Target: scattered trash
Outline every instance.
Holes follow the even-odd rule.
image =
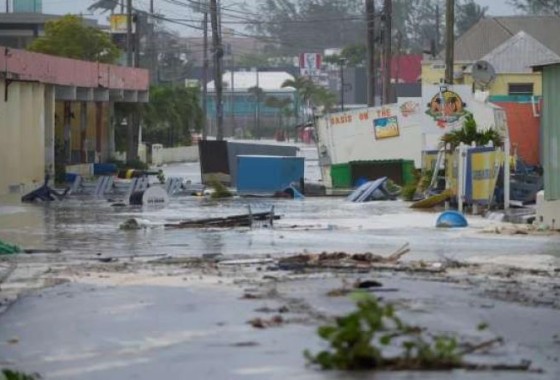
[[[467,220],[463,214],[457,211],[449,210],[441,213],[436,222],[436,227],[441,228],[460,228],[468,226]]]
[[[234,343],[230,346],[237,347],[252,347],[259,346],[259,343],[252,341],[248,341],[246,342],[240,342]]]
[[[257,318],[251,320],[246,323],[248,323],[253,327],[262,329],[272,327],[277,327],[283,324],[284,320],[282,316],[280,315],[276,315],[269,319]]]
[[[374,280],[368,280],[362,281],[358,280],[354,285],[354,288],[359,289],[367,289],[375,287],[380,287],[384,286],[379,282]]]
[[[14,337],[10,338],[7,342],[7,343],[12,345],[15,344],[19,343],[20,339],[17,337]]]
[[[160,224],[156,224],[144,219],[135,218],[132,218],[128,219],[119,225],[119,229],[124,230],[138,230],[156,226],[161,226]]]
[[[282,314],[287,313],[289,312],[289,308],[286,306],[282,306],[278,308],[262,307],[254,310],[257,312],[266,313],[278,313]]]

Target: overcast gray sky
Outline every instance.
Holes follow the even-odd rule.
[[[92,0],[43,0],[43,9],[44,13],[55,14],[77,13],[88,14],[87,7],[95,1]],[[163,0],[154,0],[156,10],[162,12],[166,17],[183,18],[189,18],[190,14],[188,10],[168,3]],[[476,0],[476,2],[483,6],[488,6],[490,15],[509,15],[514,14],[514,9],[503,0]],[[149,0],[133,0],[134,6],[141,9],[148,9]],[[178,27],[181,34],[192,34],[197,32],[186,28]],[[107,16],[94,15],[102,23],[106,23]],[[245,0],[249,4],[257,4],[260,0]],[[223,0],[223,3],[231,3],[234,1]]]

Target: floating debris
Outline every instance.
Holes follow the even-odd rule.
[[[396,264],[400,258],[410,251],[408,243],[390,255],[386,257],[374,254],[369,252],[365,253],[350,254],[343,252],[337,252],[329,253],[325,252],[318,254],[301,254],[280,259],[278,263],[279,268],[283,270],[294,270],[308,268],[369,268],[374,264]]]
[[[177,223],[168,223],[164,225],[167,228],[196,228],[215,227],[219,228],[238,227],[251,227],[255,221],[261,221],[268,222],[271,226],[274,220],[279,220],[280,216],[274,214],[274,207],[270,211],[257,213],[252,213],[250,212],[246,214],[236,215],[226,217],[208,218],[184,221]]]

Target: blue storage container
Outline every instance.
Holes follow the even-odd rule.
[[[93,168],[94,170],[94,175],[105,175],[116,174],[117,172],[117,166],[114,164],[110,163],[100,164],[96,163]]]
[[[252,155],[242,155],[237,157],[237,179],[236,184],[238,193],[243,194],[272,194],[278,191],[282,191],[289,187],[293,183],[298,184],[304,179],[304,157],[298,157],[276,156]]]

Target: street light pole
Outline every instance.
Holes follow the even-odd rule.
[[[203,30],[204,28],[203,43],[203,90],[202,97],[203,119],[204,117],[202,128],[202,139],[206,141],[207,135],[207,122],[208,118],[207,105],[208,93],[207,89],[209,64],[208,53],[208,8],[205,8],[204,11]]]
[[[214,64],[214,77],[216,100],[216,123],[217,129],[216,138],[218,141],[223,140],[223,101],[222,97],[223,83],[222,73],[223,53],[223,49],[220,30],[221,30],[221,26],[219,22],[219,10],[217,0],[210,0],[210,13],[213,42]]]

